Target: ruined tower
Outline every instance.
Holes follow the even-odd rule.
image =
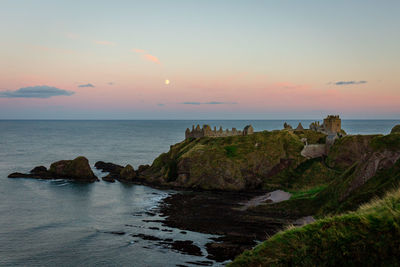
[[[329,134],[340,133],[341,131],[341,120],[339,117],[339,115],[328,115],[327,118],[325,118],[323,123],[324,131]]]

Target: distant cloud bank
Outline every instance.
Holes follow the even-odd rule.
[[[368,82],[366,81],[337,81],[339,82],[335,82],[334,84],[339,86],[342,85],[349,85],[364,84]]]
[[[237,102],[221,102],[215,101],[212,101],[208,102],[183,102],[179,104],[192,105],[205,105],[203,104],[208,105],[228,105],[237,104]]]
[[[78,85],[78,87],[89,87],[94,88],[95,86],[93,84],[89,83],[87,84]]]
[[[14,91],[4,91],[0,92],[0,97],[3,98],[49,98],[55,96],[70,96],[74,94],[74,92],[61,89],[54,87],[47,86],[43,85],[43,86],[24,87]]]

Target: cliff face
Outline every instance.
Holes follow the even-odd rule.
[[[221,138],[210,138],[192,139],[186,140],[171,147],[170,151],[161,155],[155,160],[150,168],[141,174],[141,178],[151,183],[187,188],[214,190],[229,190],[234,191],[241,190],[258,189],[262,188],[264,181],[289,167],[294,168],[306,159],[300,155],[304,145],[298,135],[284,131],[274,131],[272,132],[261,132],[246,136],[236,136]]]
[[[323,143],[325,135],[311,131],[290,132],[284,131],[261,132],[246,136],[235,136],[220,138],[205,137],[197,139],[189,139],[172,146],[169,152],[161,154],[153,163],[151,167],[139,174],[139,178],[147,183],[164,186],[208,190],[218,190],[231,191],[264,189],[269,190],[277,189],[294,190],[320,186],[328,187],[325,191],[335,187],[335,198],[340,203],[352,195],[354,191],[361,187],[378,174],[393,167],[400,157],[400,134],[380,135],[361,135],[347,136],[337,140],[329,150],[326,159],[313,160],[305,158],[301,153],[304,147],[305,137],[309,146],[318,145]]]
[[[327,162],[330,166],[338,171],[337,177],[333,181],[326,190],[322,191],[319,196],[319,201],[323,206],[319,213],[323,214],[332,212],[336,213],[348,210],[353,210],[359,205],[367,201],[376,196],[382,196],[383,193],[399,185],[400,181],[400,134],[390,134],[385,136],[380,135],[368,136],[348,136],[335,143],[328,155]]]
[[[296,266],[353,265],[398,265],[399,244],[400,198],[400,134],[395,133],[390,135],[348,136],[337,141],[331,148],[326,160],[319,161],[329,170],[328,174],[333,175],[331,182],[325,184],[324,188],[315,194],[309,194],[304,197],[273,204],[266,204],[253,208],[256,213],[268,214],[274,211],[284,214],[312,215],[321,218],[315,222],[300,228],[291,228],[273,236],[252,250],[244,253],[235,260],[230,266],[285,266],[292,265]],[[307,170],[312,170],[311,166],[319,163],[315,158],[312,165],[310,160],[300,164]],[[377,202],[376,197],[385,197]],[[293,176],[298,180],[302,176]],[[323,217],[327,215],[337,215],[335,216]],[[387,194],[393,190],[396,192]]]

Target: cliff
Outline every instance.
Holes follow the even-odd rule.
[[[195,139],[188,139],[171,147],[169,152],[162,154],[155,160],[150,168],[140,174],[140,178],[152,184],[186,188],[210,190],[222,190],[233,191],[267,189],[278,187],[280,183],[284,183],[285,177],[276,177],[279,173],[286,169],[293,169],[306,160],[300,153],[304,146],[301,138],[308,137],[311,142],[321,142],[325,135],[308,130],[296,133],[286,131],[258,132],[251,135],[223,137],[224,138],[206,137]]]
[[[348,136],[338,140],[331,148],[325,160],[317,159],[306,161],[293,171],[295,181],[299,181],[308,171],[314,169],[319,163],[321,169],[325,172],[322,176],[331,176],[330,182],[324,183],[322,180],[318,186],[310,186],[309,182],[303,182],[298,190],[292,191],[293,196],[290,200],[274,204],[264,204],[253,208],[253,212],[260,214],[270,214],[271,212],[301,216],[311,215],[320,219],[314,223],[303,227],[286,230],[273,236],[252,250],[244,253],[233,262],[230,266],[286,266],[290,265],[299,266],[376,265],[394,265],[398,259],[394,256],[399,254],[399,242],[400,232],[397,226],[400,221],[400,135],[395,133],[387,135],[363,135]],[[306,172],[298,170],[302,165]],[[373,201],[379,197],[384,199],[379,201]],[[395,193],[386,194],[395,189]],[[371,204],[365,204],[372,200]]]

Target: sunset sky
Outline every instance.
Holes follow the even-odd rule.
[[[253,119],[320,118],[328,114],[339,114],[344,118],[400,118],[400,0],[287,1],[184,0],[178,1],[87,1],[1,0],[0,12],[0,119]]]

